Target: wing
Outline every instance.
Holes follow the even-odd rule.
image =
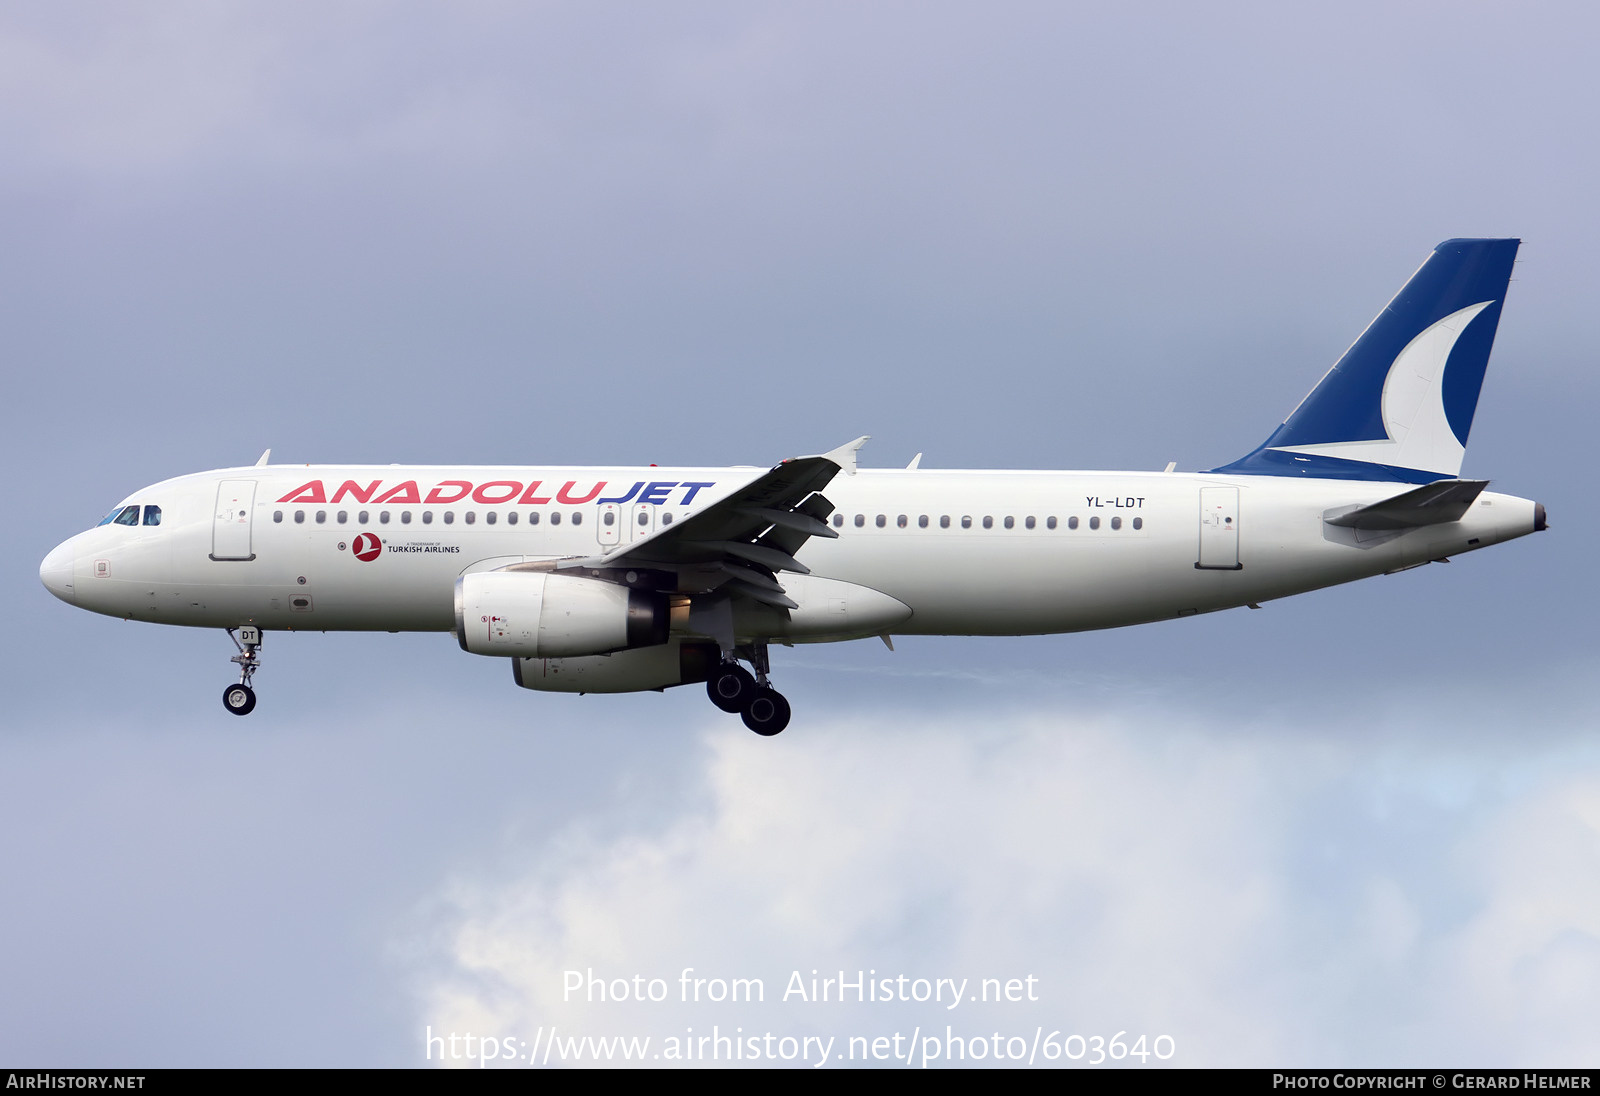
[[[717,591],[733,598],[745,598],[785,610],[799,608],[785,593],[777,575],[782,572],[810,573],[794,556],[811,536],[836,538],[838,534],[825,523],[834,506],[819,492],[840,472],[855,474],[857,450],[869,439],[864,436],[825,454],[786,460],[748,484],[716,502],[640,540],[601,555],[556,561],[555,569],[633,569],[675,572],[678,592],[699,593]]]

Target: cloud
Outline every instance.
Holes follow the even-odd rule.
[[[1576,747],[1550,746],[1509,767],[1498,749],[1450,747],[1429,728],[1351,737],[1332,727],[1238,727],[1190,713],[1146,708],[1109,714],[1037,711],[990,721],[978,712],[836,722],[767,744],[719,732],[702,738],[701,787],[675,810],[622,831],[600,832],[605,809],[507,853],[495,870],[458,875],[440,896],[433,967],[421,976],[419,1029],[534,1040],[536,1034],[680,1036],[731,1032],[834,1036],[841,1055],[850,1037],[933,1031],[982,1036],[1084,1035],[1171,1036],[1181,1065],[1550,1064],[1593,1060],[1600,929],[1595,880],[1600,841],[1600,764],[1550,764]],[[966,978],[969,997],[988,979],[1034,978],[1036,1001],[937,1003],[820,1003],[783,995],[796,971],[806,986],[816,977]],[[762,979],[765,1001],[738,1005],[683,1001],[682,969],[693,979]],[[567,991],[569,970],[602,980],[660,979],[661,1002],[609,1001],[610,989]]]
[[[1600,1043],[1593,1024],[1600,984],[1600,774],[1593,771],[1564,778],[1521,796],[1474,842],[1457,850],[1485,882],[1482,908],[1440,950],[1452,995],[1481,1005],[1463,1018],[1475,1039],[1511,1038],[1537,1059],[1552,1064],[1591,1064]]]

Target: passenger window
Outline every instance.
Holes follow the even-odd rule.
[[[518,513],[515,511],[510,511],[507,515],[507,523],[513,525],[517,524],[518,518]]]
[[[322,524],[326,523],[327,514],[326,511],[318,510],[315,515],[315,522],[318,524]]]
[[[993,517],[985,515],[982,521],[983,529],[992,529],[993,525]]]
[[[453,524],[454,520],[454,512],[450,511],[444,511],[442,518],[444,524]]]
[[[1071,530],[1075,530],[1079,528],[1079,518],[1075,515],[1068,518],[1067,526]]]
[[[1110,525],[1113,530],[1120,530],[1122,525],[1122,520],[1120,516],[1113,516],[1110,521]]]
[[[302,510],[298,510],[294,512],[294,522],[297,524],[304,524],[305,512]]]
[[[897,517],[897,524],[899,528],[906,528],[908,523],[907,515],[902,514]]]
[[[493,511],[486,512],[486,524],[492,525],[496,523],[497,519],[497,514]]]
[[[1004,518],[1004,527],[1009,530],[1014,528],[1014,519],[1011,515]]]
[[[357,515],[357,519],[358,523],[364,525],[368,523],[369,519],[369,512],[365,511],[360,511]]]
[[[582,522],[582,512],[574,512],[571,516],[571,523],[574,525],[580,525]]]
[[[390,511],[382,511],[379,515],[379,519],[380,523],[387,524],[390,520]]]
[[[1025,523],[1025,527],[1029,530],[1033,530],[1036,526],[1036,522],[1034,516],[1026,516]]]
[[[464,517],[465,523],[470,525],[475,523],[475,512],[471,511],[466,512]]]
[[[343,524],[347,523],[348,517],[348,512],[342,510],[336,513],[336,523]]]
[[[862,514],[857,514],[854,519],[854,523],[857,528],[861,528],[865,526],[865,516]]]
[[[531,525],[538,525],[540,522],[540,513],[537,511],[531,511],[528,516],[528,523]]]
[[[1132,519],[1132,528],[1136,531],[1141,530],[1143,526],[1142,517],[1136,517]]]
[[[928,515],[919,515],[918,525],[919,523],[919,528],[928,528],[929,524],[929,520]]]
[[[947,515],[941,515],[939,522],[940,529],[948,529],[950,526],[950,517]]]
[[[401,524],[409,524],[412,519],[412,515],[410,511],[403,511],[400,515]]]
[[[1052,515],[1047,518],[1047,528],[1054,531],[1057,527],[1057,517]]]
[[[670,525],[673,521],[674,517],[672,513],[665,513],[662,517],[662,525]]]
[[[273,521],[280,524],[283,520],[283,511],[275,511],[273,515]]]
[[[612,527],[615,523],[615,513],[608,511],[602,515],[602,523],[607,527]]]
[[[835,513],[832,517],[832,523],[835,528],[839,528],[843,526],[844,522],[844,516],[839,513]]]
[[[961,527],[964,529],[970,529],[972,526],[972,518],[965,514],[961,519]]]
[[[143,525],[148,526],[159,526],[161,522],[161,509],[157,506],[151,505],[147,505],[144,509]]]
[[[879,528],[884,528],[886,525],[886,515],[880,514],[876,516],[875,525]]]
[[[1089,521],[1089,528],[1092,530],[1098,530],[1100,526],[1100,518],[1097,516],[1092,516]]]
[[[638,516],[637,524],[642,527],[649,525],[649,514],[646,512],[641,512]]]
[[[555,525],[559,525],[561,522],[561,515],[559,511],[551,512],[550,519],[550,524]]]
[[[431,511],[423,511],[421,515],[421,520],[423,524],[431,524],[433,520],[433,515]]]

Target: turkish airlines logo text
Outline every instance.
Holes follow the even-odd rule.
[[[374,561],[382,552],[382,544],[378,536],[372,533],[361,533],[352,541],[351,550],[357,559],[366,562]]]

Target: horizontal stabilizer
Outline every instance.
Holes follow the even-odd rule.
[[[1488,480],[1442,480],[1415,489],[1386,500],[1363,507],[1328,512],[1323,519],[1330,525],[1365,530],[1399,530],[1459,521],[1488,484]]]

